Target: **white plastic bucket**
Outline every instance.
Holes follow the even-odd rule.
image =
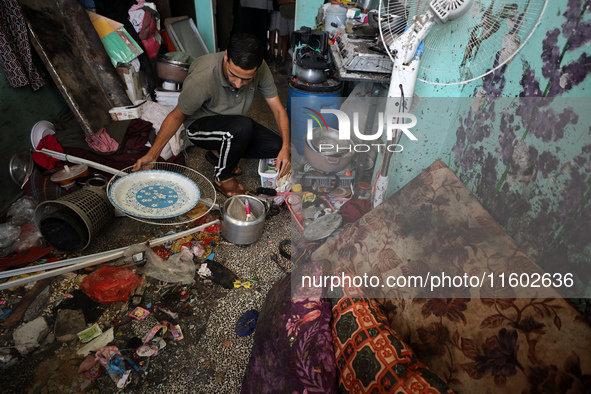
[[[258,171],[261,178],[261,183],[262,187],[276,189],[276,179],[278,174],[277,171],[268,170],[267,163],[268,159],[260,159]]]
[[[339,27],[346,28],[346,20],[347,8],[339,5],[332,4],[327,7],[325,14],[325,30],[329,32],[333,32]],[[338,27],[333,26],[333,22],[336,26]]]

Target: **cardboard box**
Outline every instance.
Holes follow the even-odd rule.
[[[124,107],[115,107],[108,111],[114,121],[118,121],[132,119],[136,119],[141,117],[141,111],[142,113],[141,107],[132,108]]]

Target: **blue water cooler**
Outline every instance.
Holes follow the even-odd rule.
[[[293,78],[289,85],[290,86],[287,103],[287,112],[290,120],[291,134],[291,141],[300,156],[304,154],[304,140],[306,136],[308,119],[312,119],[314,127],[318,127],[317,120],[323,121],[313,111],[320,113],[321,109],[339,109],[341,104],[341,93],[342,85],[341,81],[335,78],[329,78],[321,84],[311,84],[300,81],[296,78]],[[321,114],[328,127],[338,128],[338,124],[337,117],[332,114]]]

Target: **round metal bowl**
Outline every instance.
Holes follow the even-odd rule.
[[[22,189],[28,180],[33,170],[34,166],[34,162],[30,150],[26,150],[14,154],[10,160],[9,165],[9,170],[10,176],[13,181],[18,187]]]
[[[307,162],[313,167],[321,171],[331,173],[335,173],[344,169],[349,163],[355,155],[355,151],[346,149],[350,147],[350,141],[342,141],[338,139],[338,131],[330,127],[326,130],[319,128],[313,128],[313,137],[310,141],[305,137],[306,142],[304,145],[304,154]],[[326,145],[331,145],[331,140],[336,143],[331,148]],[[319,143],[327,144],[321,147]]]
[[[183,83],[188,75],[189,68],[179,64],[175,64],[171,62],[159,59],[156,61],[156,65],[157,73],[158,77],[166,81],[169,81],[177,83]]]
[[[158,77],[165,81],[169,81],[182,84],[186,78],[192,61],[191,57],[182,53],[173,52],[163,55],[157,55],[156,66]],[[187,59],[187,61],[183,61],[179,59]]]
[[[350,140],[341,140],[339,137],[339,131],[331,127],[327,129],[316,127],[312,131],[312,138],[308,140],[306,137],[306,142],[309,147],[315,151],[320,153],[322,151],[322,156],[333,156],[337,157],[350,155],[352,149],[350,148],[351,142]]]
[[[302,66],[296,66],[296,76],[300,81],[313,84],[321,83],[327,80],[327,71],[324,69],[317,69],[309,68]]]
[[[189,68],[192,61],[190,60],[188,55],[184,56],[181,55],[185,55],[181,53],[177,53],[173,52],[174,53],[170,53],[163,55],[159,55],[157,56],[157,60],[168,64],[179,66],[185,68]],[[180,60],[178,59],[183,59],[186,58],[189,60],[185,61]]]

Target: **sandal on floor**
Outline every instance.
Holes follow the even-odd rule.
[[[215,166],[219,165],[218,164],[218,160],[219,158],[212,152],[214,151],[207,151],[205,155],[205,159],[211,164]],[[230,174],[234,176],[238,176],[242,175],[242,170],[238,167],[236,167]]]
[[[248,194],[248,190],[242,185],[234,178],[230,178],[223,181],[219,181],[215,180],[213,182],[214,188],[226,197],[230,197],[238,195],[244,195]]]

